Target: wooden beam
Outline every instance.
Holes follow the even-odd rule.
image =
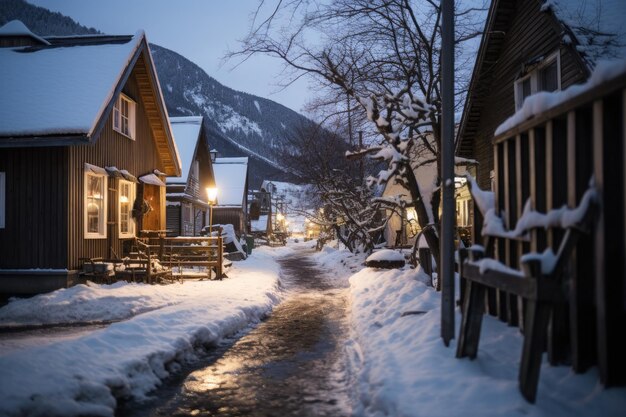
[[[596,289],[597,321],[598,364],[600,379],[603,383],[607,383],[609,372],[608,343],[606,307],[606,286],[605,267],[604,210],[601,209],[598,216],[595,232],[595,267]],[[603,158],[603,104],[601,100],[597,100],[593,105],[593,112],[594,176],[595,183],[602,203],[604,203],[604,181]]]

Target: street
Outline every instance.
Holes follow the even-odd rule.
[[[199,364],[198,369],[187,369],[187,377],[174,378],[152,395],[157,399],[141,404],[124,404],[118,412],[117,416],[181,416],[185,415],[228,416],[341,416],[350,414],[349,380],[343,347],[347,338],[346,289],[337,287],[334,281],[325,279],[324,275],[314,263],[307,259],[306,252],[300,251],[280,260],[282,284],[288,295],[266,320],[229,346],[219,347]]]

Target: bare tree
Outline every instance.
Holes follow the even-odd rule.
[[[296,0],[276,0],[267,14],[268,2],[261,0],[250,34],[243,42],[241,50],[230,55],[246,58],[255,54],[267,54],[280,58],[292,70],[295,78],[306,74],[314,77],[324,90],[338,98],[343,97],[358,105],[381,138],[378,142],[346,155],[353,158],[368,156],[386,162],[387,168],[367,180],[371,184],[383,184],[393,178],[407,190],[425,238],[435,258],[439,260],[439,227],[440,178],[440,130],[441,110],[440,87],[441,9],[437,0],[336,0],[331,2]],[[482,17],[477,8],[457,9],[456,38],[458,43],[466,41],[478,35],[479,22],[475,16]],[[459,104],[464,99],[464,87],[459,84],[457,99]],[[465,62],[461,55],[457,62]]]
[[[359,167],[346,161],[344,154],[350,148],[344,137],[319,126],[309,124],[302,126],[286,138],[287,144],[279,156],[288,170],[296,175],[299,179],[315,188],[317,200],[311,205],[318,209],[314,213],[302,211],[310,220],[326,229],[334,230],[337,237],[353,252],[369,252],[373,249],[376,238],[381,232],[385,223],[380,214],[380,208],[387,204],[375,201],[375,195],[369,187],[365,187],[359,174]]]

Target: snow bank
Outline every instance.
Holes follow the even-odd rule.
[[[290,253],[292,249],[273,250],[258,248],[246,261],[235,265],[229,273],[230,278],[222,281],[191,281],[163,286],[153,286],[141,284],[85,285],[24,300],[14,300],[0,310],[1,323],[21,324],[118,319],[146,311],[129,319],[74,339],[54,342],[38,346],[27,346],[19,350],[0,351],[0,416],[32,415],[63,416],[91,415],[113,416],[117,398],[130,397],[141,399],[171,373],[179,369],[181,363],[195,359],[196,352],[216,343],[224,336],[232,334],[265,316],[279,300],[278,283],[279,266],[272,258]]]
[[[404,255],[401,252],[389,249],[384,249],[375,252],[370,255],[366,260],[366,262],[375,261],[405,261]]]
[[[420,270],[375,270],[366,268],[350,277],[351,319],[355,343],[349,346],[350,356],[356,374],[359,404],[355,414],[369,416],[427,416],[431,417],[478,416],[563,416],[623,416],[626,409],[626,388],[603,390],[599,387],[597,371],[593,369],[582,375],[575,375],[569,367],[551,367],[546,363],[542,365],[537,404],[533,406],[524,400],[518,391],[517,376],[523,338],[517,328],[510,327],[490,316],[485,316],[481,335],[480,350],[476,360],[455,359],[456,339],[447,349],[440,338],[440,294],[425,284],[426,280]],[[461,316],[456,311],[457,335]]]

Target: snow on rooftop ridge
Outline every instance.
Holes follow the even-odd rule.
[[[574,36],[577,42],[576,49],[584,58],[588,66],[592,68],[601,60],[626,58],[626,2],[622,0],[546,0],[541,7],[542,11],[550,10],[554,15]],[[564,41],[572,41],[567,31],[564,35]]]
[[[526,98],[523,103],[522,107],[500,125],[493,134],[497,136],[525,121],[541,114],[600,85],[608,82],[622,75],[626,74],[626,58],[621,60],[601,61],[599,62],[589,78],[585,83],[573,85],[562,91],[547,92],[543,91],[532,95]]]
[[[22,21],[18,20],[13,20],[8,22],[0,28],[0,37],[5,36],[27,36],[35,39],[46,45],[51,45],[48,41],[37,35],[32,32]]]
[[[248,157],[221,157],[216,159],[214,163],[215,164],[247,164],[249,159]]]
[[[177,117],[170,117],[170,122],[171,124],[178,123],[186,123],[193,124],[202,123],[203,119],[203,116],[181,116]]]

